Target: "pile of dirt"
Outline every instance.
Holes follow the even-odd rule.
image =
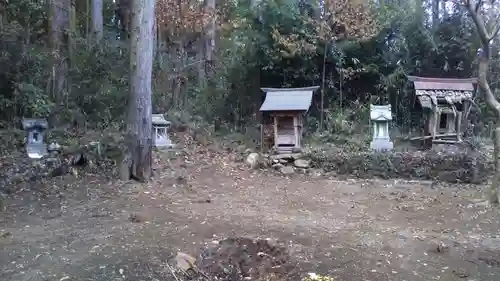
[[[300,280],[297,264],[290,256],[284,247],[273,245],[267,240],[254,240],[247,238],[238,237],[221,240],[217,245],[205,248],[202,254],[198,267],[209,277],[213,280],[231,281],[246,280]]]
[[[486,182],[491,175],[493,168],[493,164],[491,160],[487,155],[480,153],[451,153],[430,151],[406,152],[386,152],[382,153],[374,152],[348,152],[339,150],[334,152],[330,151],[316,151],[309,154],[310,158],[314,166],[323,169],[327,172],[334,171],[339,174],[351,174],[363,178],[371,177],[392,178],[404,178],[415,179],[436,180],[453,183],[465,183],[480,184]]]

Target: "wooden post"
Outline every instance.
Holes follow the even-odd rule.
[[[453,117],[454,118],[451,118],[451,114],[447,114],[447,122],[446,127],[447,127],[446,131],[448,131],[445,133],[453,133],[457,131],[456,128],[456,120],[458,116],[456,110],[454,110]]]
[[[263,151],[264,135],[264,131],[262,122],[261,121],[260,128],[260,152],[262,155]]]
[[[301,112],[298,116],[298,133],[299,145],[301,148],[302,139],[303,127],[302,129],[303,123],[302,113]]]
[[[277,149],[278,149],[278,134],[279,136],[278,131],[278,118],[275,114],[273,117],[274,117],[274,148]]]
[[[295,142],[295,148],[300,148],[300,143],[298,131],[298,116],[296,115],[294,116],[293,117],[294,134]]]
[[[437,133],[440,120],[440,111],[438,107],[436,105],[435,108],[433,110],[433,118],[432,120],[433,124],[431,133],[432,137],[434,140]]]
[[[428,133],[431,137],[432,136],[433,128],[433,117],[434,113],[432,111],[428,113],[427,120],[427,125],[426,123],[427,127]]]
[[[461,142],[461,137],[462,119],[462,112],[457,111],[455,122],[455,129],[457,136],[457,141],[460,142]]]
[[[466,132],[469,123],[468,118],[473,105],[473,103],[472,102],[468,100],[464,100],[463,103],[463,111],[461,112],[460,131]]]

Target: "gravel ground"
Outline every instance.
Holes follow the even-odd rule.
[[[147,184],[106,181],[100,176],[86,175],[82,178],[71,176],[55,179],[43,187],[47,192],[20,191],[5,200],[6,209],[0,216],[0,280],[20,281],[35,280],[174,280],[165,264],[178,250],[197,256],[203,246],[226,237],[270,238],[286,245],[290,254],[299,261],[300,272],[314,272],[334,276],[338,280],[360,281],[405,280],[409,281],[450,280],[500,280],[500,238],[498,210],[483,204],[481,187],[447,186],[439,189],[436,183],[395,180],[360,180],[345,178],[310,177],[305,175],[281,176],[268,171],[251,171],[230,160],[231,156],[204,149],[171,157],[165,154],[155,154],[155,178]]]

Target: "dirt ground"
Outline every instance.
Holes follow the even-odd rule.
[[[278,240],[287,245],[290,254],[300,262],[301,271],[332,275],[337,280],[361,281],[500,280],[500,237],[498,211],[481,203],[482,191],[479,187],[448,186],[443,188],[434,183],[397,180],[361,180],[333,177],[314,177],[299,174],[286,178],[269,171],[250,171],[241,164],[235,164],[226,156],[205,150],[192,154],[179,152],[176,157],[162,153],[155,154],[155,178],[149,184],[109,181],[95,175],[87,175],[83,178],[71,176],[55,180],[45,187],[46,193],[33,192],[33,185],[6,200],[6,209],[0,216],[0,280],[20,281],[35,280],[135,280],[174,280],[165,264],[179,250],[196,256],[203,246],[226,237],[240,236]]]

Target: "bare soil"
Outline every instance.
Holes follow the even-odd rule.
[[[338,280],[363,281],[496,280],[500,280],[500,238],[498,210],[481,203],[483,192],[480,187],[449,186],[439,187],[437,183],[395,180],[363,180],[329,177],[315,177],[299,174],[286,178],[269,171],[250,171],[242,164],[235,164],[230,155],[207,149],[199,149],[193,152],[159,153],[155,155],[155,178],[148,184],[109,181],[98,175],[72,176],[56,179],[42,187],[28,186],[6,200],[6,209],[0,216],[0,280],[20,281],[35,280],[135,280],[174,280],[165,264],[179,251],[197,256],[205,245],[229,237],[270,238],[286,245],[289,252],[300,264],[300,271],[331,275]]]

